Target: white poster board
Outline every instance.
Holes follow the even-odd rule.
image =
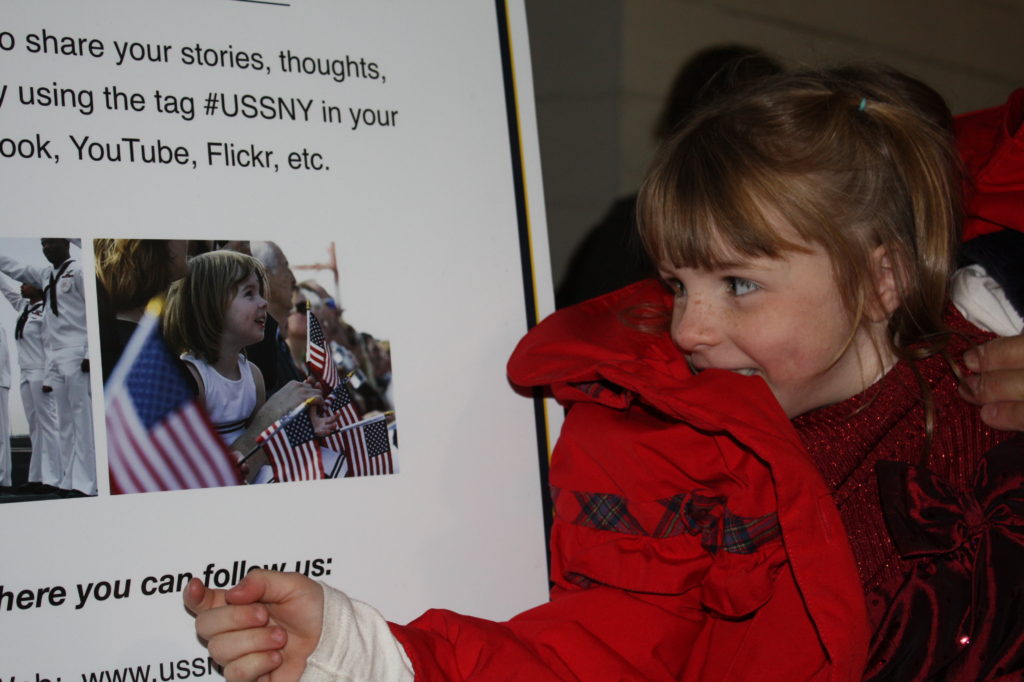
[[[542,407],[508,387],[503,365],[519,336],[552,304],[524,11],[521,2],[377,0],[243,0],[77,1],[1,0],[0,13],[0,167],[4,207],[0,235],[4,248],[46,266],[37,247],[41,236],[82,239],[72,251],[85,273],[91,367],[100,367],[92,257],[96,238],[279,241],[300,280],[314,276],[333,288],[323,269],[297,269],[324,263],[331,243],[335,246],[340,304],[350,325],[390,344],[399,472],[385,476],[111,496],[100,372],[90,372],[99,488],[97,497],[32,499],[0,505],[0,534],[5,546],[0,578],[0,679],[22,682],[114,679],[115,672],[156,681],[206,676],[211,669],[176,592],[187,574],[224,586],[257,564],[304,571],[377,606],[390,620],[405,622],[434,605],[499,620],[546,599],[546,581],[541,482],[546,435]],[[12,366],[11,413],[20,412],[12,314],[1,301]]]

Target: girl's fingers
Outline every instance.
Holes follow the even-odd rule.
[[[210,589],[206,588],[198,578],[192,578],[186,586],[183,592],[183,600],[186,607],[191,613],[196,614],[206,611],[212,608],[221,606],[225,603],[223,590]]]
[[[196,617],[195,626],[197,634],[204,640],[212,641],[216,637],[225,633],[264,627],[269,623],[269,615],[265,606],[261,604],[247,604],[245,605],[229,605],[200,612]]]
[[[273,650],[252,653],[226,665],[223,670],[223,674],[227,682],[270,682],[270,673],[277,669],[283,663],[283,658],[280,652]]]
[[[226,666],[245,660],[253,654],[275,652],[284,647],[287,641],[287,635],[282,628],[275,626],[269,626],[228,632],[214,636],[208,642],[207,647],[211,657],[220,664]],[[250,670],[252,677],[246,679],[254,679],[270,670]],[[251,663],[243,663],[241,670],[248,670]]]

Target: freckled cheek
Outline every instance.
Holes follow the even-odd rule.
[[[765,371],[779,378],[790,377],[801,373],[801,369],[806,363],[806,357],[799,349],[790,344],[783,344],[776,347],[768,347],[763,350],[759,363]]]
[[[754,345],[748,345],[748,354],[773,382],[788,383],[805,379],[821,369],[821,350],[807,345],[791,333],[772,335],[768,329],[764,334],[755,337],[751,340]]]

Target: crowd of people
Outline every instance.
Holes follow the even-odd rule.
[[[0,289],[19,317],[10,338],[16,348],[21,380],[19,390],[29,430],[31,453],[26,481],[21,481],[15,492],[28,495],[91,496],[97,493],[95,456],[92,421],[90,369],[86,321],[85,292],[80,261],[71,254],[72,241],[80,248],[80,241],[61,238],[40,239],[41,256],[39,262],[14,258],[0,248]],[[0,487],[13,484],[8,394],[11,378],[7,330],[0,330]]]
[[[349,344],[351,326],[344,322],[335,300],[314,281],[299,286],[285,254],[276,243],[264,241],[217,242],[174,240],[108,240],[95,242],[97,283],[99,292],[101,342],[105,377],[113,371],[150,298],[163,295],[167,300],[162,315],[162,330],[170,348],[181,358],[199,400],[225,444],[234,453],[245,481],[260,484],[274,480],[264,452],[258,446],[257,437],[269,426],[310,398],[316,402],[308,410],[318,433],[328,433],[334,426],[320,408],[325,393],[306,361],[307,299],[313,299],[310,309],[326,332],[327,343],[338,365],[350,373],[357,417],[391,409],[380,385],[391,377],[375,370],[366,353],[364,344]],[[349,460],[342,454],[321,446],[325,474],[336,477],[353,474]]]

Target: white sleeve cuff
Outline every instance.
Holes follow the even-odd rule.
[[[969,322],[981,328],[1001,336],[1013,336],[1021,333],[1024,322],[1007,298],[1001,286],[987,274],[983,267],[978,264],[956,270],[951,285],[951,297],[955,305]]]
[[[308,659],[300,682],[363,682],[370,680],[385,682],[413,682],[414,676],[411,663],[402,646],[393,636],[384,617],[368,604],[349,599],[344,593],[321,583],[324,595],[323,622],[321,636],[316,649]]]

